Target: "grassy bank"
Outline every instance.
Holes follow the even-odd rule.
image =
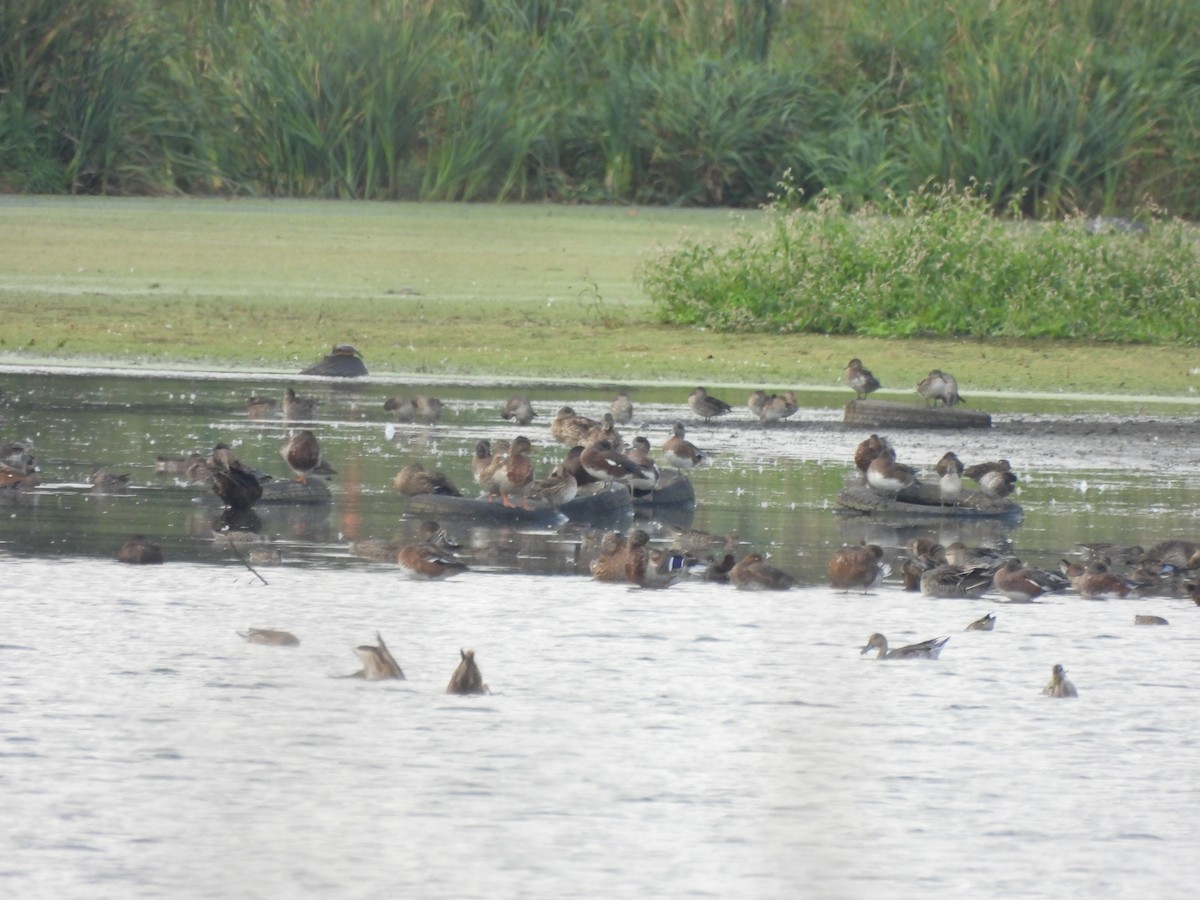
[[[318,358],[331,343],[346,341],[362,349],[372,372],[732,384],[759,386],[836,385],[848,358],[861,356],[888,387],[906,390],[935,365],[957,374],[964,392],[990,390],[1185,395],[1200,383],[1200,351],[1190,347],[1092,345],[1078,342],[979,341],[778,335],[721,334],[695,327],[662,325],[639,284],[640,268],[682,239],[715,239],[756,224],[758,214],[611,207],[587,208],[197,200],[120,200],[0,197],[0,235],[7,257],[0,279],[0,356],[5,361],[101,359],[132,364],[234,367],[291,373]]]

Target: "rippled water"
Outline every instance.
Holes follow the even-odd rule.
[[[264,518],[285,559],[259,581],[213,543],[208,527],[217,510],[152,472],[150,459],[234,438],[243,457],[275,470],[281,424],[251,425],[237,411],[249,391],[278,393],[276,384],[4,377],[3,437],[35,442],[49,487],[0,507],[0,791],[6,827],[0,840],[0,894],[61,897],[896,896],[1185,896],[1194,884],[1198,720],[1189,694],[1200,660],[1195,604],[1174,598],[1089,603],[1067,595],[1029,606],[923,599],[888,584],[872,596],[834,594],[820,584],[830,548],[863,537],[884,541],[890,556],[915,533],[1011,544],[1021,554],[1050,561],[1080,540],[1155,540],[1194,532],[1198,473],[1184,464],[1164,479],[1140,471],[1070,466],[1066,448],[1004,432],[952,437],[966,449],[1002,449],[1023,472],[1022,523],[930,526],[842,518],[829,508],[859,434],[837,430],[836,412],[814,406],[794,426],[768,431],[730,422],[688,429],[717,452],[712,470],[698,474],[693,526],[732,529],[799,575],[803,587],[784,594],[748,594],[690,581],[663,592],[637,592],[575,575],[570,531],[514,535],[456,526],[477,551],[509,547],[447,583],[417,583],[351,557],[348,539],[411,528],[386,478],[417,455],[458,476],[476,439],[512,430],[494,418],[496,391],[462,388],[446,425],[388,436],[378,404],[396,386],[370,385],[353,396],[325,389],[320,436],[339,473],[330,509]],[[382,684],[336,678],[360,668],[352,649],[381,632],[409,678]],[[897,643],[951,635],[940,661],[878,662],[857,652],[873,630]],[[135,529],[163,540],[169,565],[131,568],[111,561],[119,537]],[[473,647],[493,696],[461,698],[443,694],[461,647]],[[95,461],[135,473],[130,496],[96,497],[80,484]],[[302,639],[297,649],[248,645],[235,634],[249,626],[287,628]],[[1081,696],[1073,702],[1039,696],[1053,663],[1064,663]],[[546,413],[563,401],[599,411],[604,391],[543,390]],[[664,390],[645,402],[645,430],[656,434],[677,414]],[[892,440],[926,456],[949,439],[913,433]],[[962,631],[988,609],[999,617],[994,633]],[[1169,628],[1134,627],[1136,612],[1166,616]],[[528,429],[551,459],[544,425]]]

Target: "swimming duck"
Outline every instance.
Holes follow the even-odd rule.
[[[989,612],[982,617],[970,623],[964,630],[991,631],[994,629],[996,618],[995,614]]]
[[[446,475],[437,470],[429,471],[419,462],[413,462],[401,469],[393,478],[393,487],[406,496],[414,496],[423,495],[462,496],[461,492]]]
[[[844,546],[835,551],[828,563],[827,572],[831,586],[836,589],[846,591],[857,589],[866,592],[878,587],[888,568],[882,562],[883,553],[882,548],[874,544],[856,546]]]
[[[868,486],[882,494],[893,497],[906,488],[919,484],[915,470],[911,467],[897,462],[894,450],[888,445],[879,450],[879,454],[868,466],[866,477]]]
[[[979,598],[992,584],[993,577],[991,568],[962,567],[953,565],[942,565],[926,571],[920,575],[919,581],[921,593],[926,596],[941,598]]]
[[[435,424],[440,421],[444,408],[443,402],[439,398],[423,395],[416,395],[413,399],[417,418],[431,425]]]
[[[322,461],[319,443],[314,433],[310,430],[305,429],[297,431],[290,436],[281,449],[281,456],[296,475],[299,483],[307,483],[308,475],[312,473]]]
[[[705,458],[697,448],[685,438],[685,430],[682,423],[676,422],[673,427],[673,436],[666,441],[663,446],[663,458],[665,464],[678,469],[691,469],[701,464]]]
[[[727,402],[709,395],[704,387],[697,387],[689,394],[688,403],[693,412],[704,420],[706,424],[713,418],[729,413],[733,409]]]
[[[391,679],[406,680],[403,671],[388,649],[379,632],[377,632],[376,638],[379,646],[361,645],[355,648],[355,652],[363,662],[364,666],[363,670],[346,677],[361,678],[368,680],[386,680]]]
[[[396,421],[402,423],[409,423],[414,422],[417,416],[417,406],[412,398],[404,396],[393,396],[384,401],[383,407],[385,411],[392,412]]]
[[[1042,695],[1059,698],[1074,698],[1078,696],[1075,686],[1066,678],[1064,667],[1060,664],[1056,664],[1053,668],[1050,682],[1043,688]]]
[[[453,673],[445,693],[460,695],[491,694],[490,689],[483,681],[481,673],[474,657],[475,650],[460,649],[460,662]]]
[[[954,406],[961,401],[956,380],[952,376],[937,369],[933,369],[926,377],[919,382],[916,389],[920,396],[933,405],[940,403],[945,406]]]
[[[843,378],[846,384],[856,392],[856,399],[865,399],[868,395],[881,387],[880,382],[869,370],[865,368],[859,358],[852,358],[843,371]]]
[[[594,580],[605,582],[622,582],[626,580],[625,567],[628,551],[628,539],[623,533],[614,531],[605,534],[601,542],[601,554],[589,564],[589,570]]]
[[[116,559],[121,562],[132,564],[162,564],[164,560],[161,547],[142,535],[135,535],[128,538],[116,554]]]
[[[559,409],[551,423],[550,428],[551,434],[554,439],[568,447],[579,445],[585,445],[589,442],[587,438],[592,429],[601,426],[599,422],[588,417],[577,414],[570,406],[564,406]]]
[[[501,418],[508,420],[514,420],[522,426],[530,424],[537,414],[533,409],[529,398],[525,395],[513,395],[506,403],[501,412]]]
[[[734,565],[729,574],[729,579],[737,590],[788,590],[796,584],[796,578],[766,562],[761,553],[750,553]]]
[[[945,547],[943,553],[946,562],[957,566],[995,569],[1002,565],[1008,556],[1000,551],[984,546],[967,547],[962,541],[955,541]]]
[[[289,386],[285,390],[283,402],[283,418],[290,421],[310,421],[314,418],[317,402],[314,398],[302,398],[297,395],[293,388]]]
[[[942,649],[949,638],[943,637],[901,647],[889,649],[887,640],[881,633],[874,633],[869,638],[867,644],[860,650],[860,655],[864,655],[872,649],[878,649],[876,659],[912,659],[916,658],[937,659]]]
[[[424,537],[401,547],[395,557],[396,562],[413,577],[426,580],[440,580],[468,570],[468,567],[435,541]]]
[[[128,491],[131,475],[127,473],[112,473],[104,467],[96,467],[89,477],[94,492],[101,493],[122,493]]]
[[[205,457],[198,453],[193,453],[185,457],[168,457],[159,455],[155,457],[155,471],[166,474],[185,475],[194,464],[205,462]]]
[[[677,554],[668,554],[659,550],[652,550],[648,547],[649,539],[648,533],[641,529],[637,529],[629,536],[625,560],[625,578],[628,582],[644,588],[659,589],[668,587],[684,575],[685,565],[683,557]]]
[[[286,631],[271,629],[250,628],[245,632],[238,632],[239,636],[251,643],[276,646],[297,646],[301,643],[294,635]]]
[[[1139,586],[1110,571],[1103,564],[1093,563],[1085,567],[1083,571],[1072,577],[1068,575],[1072,585],[1081,596],[1088,599],[1098,599],[1125,598],[1136,591]]]
[[[610,404],[610,411],[613,417],[615,424],[627,424],[632,421],[634,412],[633,405],[626,390],[620,390]]]
[[[302,370],[300,374],[330,377],[358,377],[367,375],[368,371],[362,359],[362,355],[354,346],[347,344],[339,344],[333,346],[330,353],[326,355],[319,361]]]
[[[501,465],[497,466],[492,476],[500,495],[502,504],[507,507],[518,506],[522,508],[528,508],[524,498],[527,490],[534,480],[534,464],[524,455],[532,449],[531,442],[525,436],[518,436],[513,441],[508,453]],[[514,495],[518,503],[511,502]]]
[[[249,419],[257,420],[273,418],[276,414],[278,405],[276,399],[261,397],[254,395],[247,400],[245,406],[246,414]]]
[[[1045,593],[1064,590],[1070,583],[1063,575],[1025,566],[1020,559],[1014,557],[1009,559],[994,573],[993,580],[995,589],[1011,601],[1022,602],[1030,602]]]

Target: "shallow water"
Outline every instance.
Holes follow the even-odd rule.
[[[714,452],[713,468],[696,473],[697,507],[684,524],[738,535],[799,577],[803,587],[784,594],[747,594],[693,581],[646,593],[574,575],[575,531],[501,532],[451,524],[478,559],[472,571],[444,583],[415,582],[351,556],[349,539],[411,531],[389,475],[415,457],[439,466],[464,486],[474,440],[516,433],[494,415],[507,390],[437,389],[455,408],[440,427],[389,430],[379,404],[399,387],[375,384],[353,391],[303,383],[323,400],[317,432],[338,472],[330,508],[264,512],[264,528],[285,560],[254,577],[210,536],[217,508],[152,470],[152,458],[235,441],[241,457],[282,477],[282,423],[249,424],[239,410],[250,392],[279,394],[279,383],[5,376],[0,434],[35,444],[48,487],[0,506],[0,754],[0,792],[9,826],[0,840],[0,894],[73,897],[882,896],[934,890],[953,896],[1182,896],[1196,879],[1194,805],[1199,725],[1189,693],[1200,655],[1192,601],[1167,598],[1092,603],[1068,595],[1029,605],[927,600],[886,584],[872,596],[835,594],[821,585],[830,549],[864,537],[883,542],[890,557],[914,535],[1006,545],[1034,561],[1053,562],[1081,539],[1148,543],[1194,534],[1200,466],[1182,459],[1169,473],[1079,464],[1117,452],[996,430],[975,435],[892,434],[915,460],[933,462],[946,449],[1008,456],[1022,473],[1022,523],[898,524],[835,516],[831,504],[860,433],[840,430],[830,397],[777,430],[737,421],[689,425],[689,436]],[[529,427],[543,469],[555,458],[545,423],[563,401],[596,414],[612,392],[545,388],[534,399],[548,418]],[[352,649],[382,633],[409,679],[385,684],[335,678],[360,668]],[[873,630],[898,643],[951,635],[940,661],[878,662],[857,652]],[[461,699],[443,694],[461,647],[473,647],[493,696]],[[111,555],[131,530],[162,541],[168,566],[122,567]],[[638,417],[656,445],[681,409],[669,394],[646,391]],[[128,496],[96,496],[82,485],[95,462],[135,475]],[[303,642],[295,649],[247,645],[235,633],[249,626],[287,628]],[[1053,663],[1064,663],[1081,696],[1074,702],[1040,697]],[[991,609],[999,619],[994,633],[963,632],[964,625]],[[1169,628],[1134,627],[1136,613],[1166,616]]]

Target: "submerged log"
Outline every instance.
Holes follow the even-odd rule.
[[[1020,519],[1024,513],[1018,504],[1007,498],[995,498],[978,491],[964,490],[953,504],[942,501],[938,485],[920,484],[906,489],[893,498],[880,493],[865,485],[846,486],[837,493],[835,501],[842,509],[868,514],[897,514],[911,516]]]
[[[966,428],[991,428],[991,415],[979,411],[967,410],[960,407],[932,406],[877,400],[855,400],[846,405],[843,421],[847,424],[874,429],[889,428],[961,429]]]

